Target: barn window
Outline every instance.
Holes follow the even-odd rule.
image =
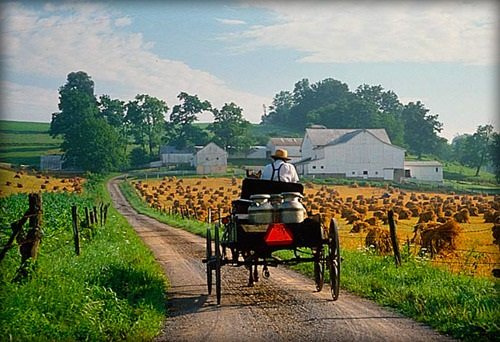
[[[438,168],[436,166],[435,171],[436,172],[438,172]]]
[[[363,171],[363,175],[368,175],[368,171]]]
[[[219,157],[217,157],[216,160],[219,160]]]
[[[312,169],[316,169],[316,166],[312,166]]]
[[[323,164],[322,166],[320,166],[321,169],[325,169],[324,168]]]
[[[206,157],[206,161],[210,160],[208,159],[210,158]]]
[[[352,175],[355,175],[355,171],[352,171]]]
[[[378,175],[378,171],[375,171],[375,175]]]

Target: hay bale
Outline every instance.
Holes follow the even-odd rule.
[[[365,239],[365,246],[370,248],[374,248],[379,254],[384,255],[392,253],[392,245],[390,237],[390,232],[379,227],[368,227],[368,233]]]
[[[353,227],[350,232],[351,233],[359,233],[365,231],[370,225],[369,223],[361,221],[357,221],[353,223]]]
[[[428,210],[424,212],[423,212],[419,215],[419,219],[417,223],[424,223],[437,220],[437,216],[434,212],[433,210]]]
[[[461,209],[460,212],[454,214],[453,217],[456,222],[461,223],[470,223],[470,217],[468,209],[464,208],[465,209]]]
[[[442,224],[434,223],[429,223],[420,225],[416,224],[414,231],[415,235],[412,239],[413,242],[420,244],[422,249],[424,248],[434,254],[444,254],[456,250],[457,246],[457,242],[461,234],[462,230],[458,223],[455,220],[451,219]]]

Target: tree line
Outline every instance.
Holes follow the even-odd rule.
[[[82,71],[68,73],[66,83],[59,88],[59,112],[52,114],[50,135],[63,137],[62,149],[66,166],[75,167],[94,172],[110,171],[143,164],[158,157],[160,145],[167,144],[182,150],[213,141],[226,150],[243,152],[258,141],[251,131],[251,125],[243,116],[243,110],[233,102],[224,104],[221,108],[216,108],[207,100],[203,100],[196,96],[181,91],[177,97],[179,102],[170,109],[166,102],[146,94],[139,94],[133,99],[127,102],[104,95],[97,98],[94,93],[94,83],[89,75]],[[331,77],[312,84],[306,78],[295,83],[293,91],[281,91],[275,95],[267,113],[262,116],[260,126],[275,125],[302,136],[305,128],[318,124],[331,128],[385,128],[393,144],[406,148],[408,152],[420,159],[425,155],[431,155],[446,161],[456,161],[476,169],[477,176],[485,163],[495,166],[497,178],[500,179],[500,136],[491,125],[479,126],[474,134],[465,134],[455,137],[451,143],[439,136],[443,126],[437,114],[433,114],[419,101],[403,104],[395,93],[380,86],[361,85],[354,91],[350,91],[346,84]],[[213,114],[214,120],[205,130],[196,124],[199,113],[208,112]],[[131,144],[135,146],[132,150],[127,150]]]
[[[225,149],[231,148],[242,149],[250,144],[247,131],[251,124],[243,118],[242,109],[232,102],[224,104],[220,109],[213,107],[209,101],[199,99],[197,95],[191,95],[181,91],[177,98],[181,102],[172,108],[167,122],[169,107],[165,101],[146,94],[137,94],[134,99],[127,102],[104,95],[97,98],[94,93],[94,82],[88,74],[81,71],[68,74],[66,83],[59,88],[59,112],[53,113],[49,132],[53,137],[60,136],[64,139],[60,147],[64,154],[65,167],[72,167],[94,172],[101,172],[119,170],[129,166],[138,166],[157,158],[161,144],[171,145],[181,150],[213,141]],[[197,115],[207,110],[213,114],[215,120],[204,130],[193,124],[198,120]],[[131,144],[136,146],[131,151],[127,151]]]
[[[444,161],[457,161],[464,165],[475,168],[477,176],[484,165],[489,164],[494,167],[497,180],[500,180],[500,137],[492,125],[480,125],[474,134],[463,134],[454,138],[451,143],[438,135],[442,130],[443,125],[438,119],[438,115],[430,113],[423,103],[419,101],[403,104],[393,91],[383,89],[380,85],[373,86],[365,84],[361,85],[351,92],[346,84],[331,77],[312,84],[307,79],[303,79],[295,83],[293,91],[281,91],[275,95],[268,112],[262,116],[262,124],[280,125],[296,132],[303,132],[305,128],[315,124],[320,124],[330,128],[384,128],[393,144],[404,147],[408,153],[420,159],[425,155],[430,155]]]

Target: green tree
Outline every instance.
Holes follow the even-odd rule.
[[[205,111],[211,111],[211,105],[209,101],[201,101],[197,95],[190,95],[182,91],[177,97],[182,103],[173,107],[170,117],[170,121],[166,125],[166,131],[165,142],[175,146],[179,149],[182,149],[193,146],[196,144],[204,144],[208,142],[208,136],[201,128],[194,126],[194,122],[198,120],[197,115]]]
[[[498,184],[499,182],[500,184],[500,134],[497,132],[493,132],[491,138],[491,143],[489,147],[489,151],[490,159],[494,168],[495,177]]]
[[[99,98],[98,107],[99,105],[100,116],[104,118],[108,124],[114,128],[118,134],[125,153],[127,148],[128,142],[129,131],[130,127],[125,117],[126,109],[125,102],[118,99],[112,99],[107,95],[103,95]]]
[[[481,167],[490,159],[495,159],[493,158],[489,158],[491,155],[491,149],[490,145],[493,140],[493,125],[485,125],[483,126],[479,126],[474,134],[470,135],[465,134],[459,139],[455,139],[455,149],[459,161],[464,165],[475,168],[476,170],[475,176],[479,176]]]
[[[213,107],[212,112],[214,116],[214,122],[210,124],[208,129],[214,134],[214,142],[226,150],[232,149],[236,151],[241,151],[246,149],[250,146],[251,142],[247,136],[247,133],[250,127],[250,123],[242,117],[242,109],[233,103],[227,104],[227,103],[219,110]]]
[[[126,107],[127,108],[126,119],[130,124],[130,131],[135,140],[135,142],[141,146],[143,150],[148,152],[150,156],[154,155],[153,149],[159,148],[165,127],[165,114],[168,110],[168,106],[164,101],[148,95],[142,94],[136,96],[135,99],[129,102]]]
[[[59,112],[53,114],[49,133],[53,136],[61,136],[63,140],[61,147],[64,154],[65,166],[80,168],[87,171],[100,172],[115,170],[123,166],[124,160],[124,151],[121,147],[123,142],[119,138],[116,132],[100,114],[97,101],[93,92],[94,83],[84,71],[68,73],[67,82],[59,90]]]
[[[405,142],[410,152],[416,154],[420,160],[424,153],[434,153],[439,143],[439,138],[436,134],[442,130],[442,124],[437,119],[439,115],[428,115],[429,110],[419,101],[415,102],[417,103],[411,102],[404,106],[402,113],[402,119],[404,124]]]
[[[262,116],[261,120],[263,124],[282,124],[285,122],[287,122],[290,115],[290,111],[293,105],[293,97],[291,92],[287,91],[282,91],[274,96],[272,105],[269,108],[269,113]]]

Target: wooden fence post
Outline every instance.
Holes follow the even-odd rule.
[[[394,253],[396,267],[401,265],[401,257],[399,249],[399,245],[396,232],[396,228],[394,220],[394,214],[393,210],[389,210],[388,213],[388,221],[389,223],[391,240]]]
[[[21,264],[13,281],[19,281],[25,278],[29,273],[29,261],[36,261],[37,256],[42,235],[41,225],[42,223],[42,198],[40,193],[32,193],[28,195],[29,203],[29,229],[25,237],[18,234],[18,241],[21,258]]]
[[[71,208],[72,218],[73,233],[74,239],[75,251],[76,255],[80,255],[80,243],[79,238],[78,221],[77,208],[74,204]]]
[[[85,214],[85,218],[86,226],[89,227],[90,227],[91,223],[89,212],[88,208],[86,207],[84,208]]]
[[[94,221],[96,225],[98,224],[97,209],[97,207],[95,206],[93,206],[93,211]]]

